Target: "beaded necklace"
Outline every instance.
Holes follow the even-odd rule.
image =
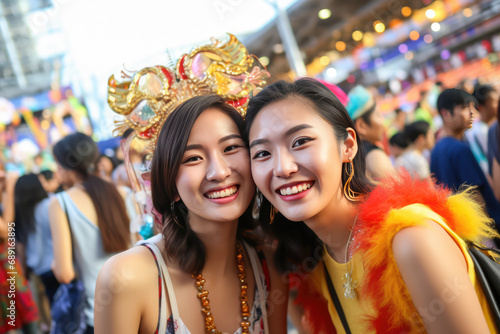
[[[238,272],[238,277],[240,282],[241,290],[240,296],[242,321],[241,322],[242,334],[249,334],[250,323],[249,319],[250,315],[250,310],[249,310],[247,293],[248,285],[246,281],[245,268],[243,253],[243,246],[238,242],[236,246],[236,260]],[[222,332],[218,331],[214,323],[214,318],[210,308],[210,302],[208,298],[209,292],[204,289],[205,280],[201,273],[197,275],[192,274],[192,277],[196,279],[196,285],[199,291],[198,296],[202,305],[202,312],[205,316],[205,323],[206,333],[215,334],[222,334]]]

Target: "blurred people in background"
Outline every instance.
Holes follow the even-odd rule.
[[[456,89],[459,89],[471,94],[474,92],[474,80],[469,78],[465,78],[457,85]]]
[[[41,154],[40,153],[36,155],[33,160],[34,163],[31,170],[32,172],[33,173],[38,174],[42,169],[43,162],[43,158]]]
[[[65,185],[70,186],[67,191],[59,193],[51,202],[49,208],[49,215],[51,231],[53,240],[54,256],[53,271],[58,281],[62,283],[69,283],[74,279],[77,272],[85,287],[87,303],[85,310],[88,328],[87,333],[93,333],[94,315],[94,292],[98,273],[106,260],[118,252],[128,249],[131,245],[131,238],[129,228],[129,219],[123,199],[115,186],[95,175],[99,156],[97,145],[90,137],[81,133],[75,133],[64,138],[54,145],[53,152],[61,179]]]
[[[389,142],[389,147],[391,154],[394,159],[396,159],[403,154],[408,147],[409,145],[408,140],[402,131],[396,133],[392,136],[390,137]]]
[[[365,88],[361,86],[356,86],[348,93],[349,101],[347,107],[348,112],[356,127],[366,154],[366,167],[367,176],[374,180],[382,177],[389,173],[394,172],[394,168],[388,155],[376,144],[383,139],[384,132],[383,117],[377,109],[373,95]]]
[[[6,173],[0,163],[0,192],[2,195],[2,210],[0,210],[0,333],[6,333],[12,330],[21,329],[24,334],[38,334],[37,323],[39,315],[37,307],[22,268],[16,254],[16,243],[15,239],[16,229],[14,222],[15,217],[14,200],[14,193],[15,187],[18,177],[18,173]],[[12,264],[12,256],[15,255],[14,262]],[[14,298],[11,297],[14,292]]]
[[[38,175],[39,180],[43,187],[47,193],[47,194],[51,194],[62,191],[63,190],[61,184],[57,178],[54,172],[53,172],[49,170],[42,170]]]
[[[407,139],[409,143],[409,147],[396,160],[395,167],[401,167],[407,170],[412,177],[422,179],[428,178],[430,175],[429,161],[425,157],[423,153],[426,150],[431,150],[434,145],[434,134],[430,127],[429,123],[425,121],[417,121],[405,126],[404,135]]]
[[[400,108],[396,108],[394,112],[394,120],[393,118],[392,126],[396,128],[398,131],[402,131],[404,129],[406,122],[407,117],[406,112],[405,112]]]
[[[500,205],[495,197],[491,188],[486,178],[468,145],[463,141],[463,137],[466,130],[470,129],[473,123],[474,97],[463,90],[457,89],[447,89],[442,92],[438,98],[437,103],[437,107],[443,119],[443,126],[441,136],[431,153],[431,162],[430,169],[438,182],[445,185],[453,191],[458,191],[464,184],[477,187],[477,200],[484,205],[485,205],[488,213],[496,222],[497,230],[500,223]]]
[[[52,238],[50,232],[50,227],[48,215],[48,209],[50,200],[38,177],[34,174],[27,174],[19,178],[15,186],[15,220],[18,240],[25,246],[25,262],[28,269],[42,280],[49,302],[52,303],[54,295],[59,285],[51,269],[51,264],[53,260]]]
[[[420,100],[417,104],[414,113],[414,121],[426,121],[431,127],[435,126],[433,124],[433,116],[430,110],[429,109],[428,104],[426,100],[427,92],[423,91],[425,92],[421,92],[420,96]]]
[[[465,137],[472,151],[484,174],[489,178],[488,162],[487,155],[488,147],[487,140],[489,127],[495,122],[499,99],[499,95],[496,89],[490,85],[476,85],[473,96],[475,97],[477,103],[476,106],[479,116],[474,122],[472,128],[465,133]]]
[[[500,104],[498,104],[497,115],[497,121],[493,123],[489,130],[488,135],[488,148],[487,155],[489,168],[489,172],[491,177],[492,183],[492,187],[496,198],[500,202],[500,147],[499,149],[500,141],[500,112],[498,112],[500,108]]]
[[[101,154],[97,163],[97,172],[100,177],[106,181],[111,182],[113,182],[112,178],[112,174],[115,168],[115,165],[113,160],[109,156],[102,154]]]

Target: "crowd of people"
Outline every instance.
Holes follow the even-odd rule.
[[[57,171],[39,170],[20,176],[0,167],[1,213],[0,217],[1,333],[18,330],[24,333],[49,332],[52,305],[59,287],[81,279],[85,294],[85,333],[287,333],[287,318],[300,333],[371,332],[486,333],[500,332],[467,250],[468,240],[499,249],[500,211],[499,91],[494,85],[479,83],[470,92],[457,88],[440,87],[435,107],[420,102],[412,112],[395,109],[388,127],[371,90],[358,85],[346,94],[336,87],[307,77],[292,82],[278,81],[268,86],[250,99],[245,119],[219,95],[193,96],[172,111],[161,126],[150,168],[151,198],[156,217],[155,236],[143,241],[137,230],[139,211],[123,164],[100,153],[94,140],[79,132],[64,137],[51,148]],[[461,290],[452,292],[455,298],[444,300],[441,293],[454,281]],[[144,157],[137,151],[127,154],[130,164],[140,166]],[[10,275],[15,272],[15,299],[10,298]],[[15,322],[9,323],[10,300],[15,300]],[[436,300],[446,304],[437,312],[427,310]]]

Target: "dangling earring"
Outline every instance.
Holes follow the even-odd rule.
[[[171,210],[174,222],[181,228],[184,228],[179,222],[176,216],[175,211],[175,203],[173,200],[171,203]]]
[[[270,223],[268,224],[272,224],[275,218],[275,216],[278,212],[278,211],[275,207],[271,205],[270,216]]]
[[[354,175],[354,169],[352,159],[350,156],[349,160],[349,164],[345,165],[346,172],[349,176],[344,186],[344,195],[349,201],[353,201],[353,202],[362,200],[362,194],[358,192],[352,190],[350,186],[351,180],[353,179]],[[350,173],[348,170],[348,165],[350,165]]]
[[[252,211],[252,216],[254,220],[260,219],[259,218],[261,205],[263,200],[263,196],[261,192],[260,192],[258,188],[256,188],[256,192],[253,206]]]

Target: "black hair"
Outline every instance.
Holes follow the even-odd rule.
[[[371,117],[375,110],[376,106],[375,102],[369,109],[356,119],[355,118],[354,123],[357,119],[361,119],[369,126],[371,126]]]
[[[151,191],[154,208],[162,215],[163,228],[162,232],[165,243],[165,253],[166,257],[177,262],[186,273],[199,274],[205,265],[205,247],[194,231],[189,227],[188,218],[188,209],[181,200],[175,203],[172,211],[172,204],[178,195],[175,182],[192,128],[198,118],[205,110],[213,108],[220,110],[232,119],[243,137],[244,131],[243,117],[219,95],[205,95],[191,98],[180,105],[168,116],[161,128],[151,166]],[[237,236],[252,243],[253,241],[246,232],[254,229],[254,223],[250,214],[251,209],[247,208],[246,212],[239,218]],[[247,138],[243,138],[247,147],[248,145]]]
[[[44,176],[43,177],[47,180],[52,180],[54,177],[54,172],[50,170],[44,170],[39,173],[39,174]]]
[[[292,98],[297,98],[301,99],[311,106],[322,118],[332,126],[332,130],[338,143],[345,141],[348,136],[347,128],[352,128],[356,131],[355,125],[345,108],[335,95],[325,86],[317,80],[310,78],[302,78],[294,82],[278,81],[266,87],[254,97],[250,99],[245,120],[247,137],[254,120],[261,109],[272,103]],[[263,228],[276,238],[278,242],[275,254],[275,263],[278,269],[283,272],[301,270],[306,270],[305,266],[314,267],[320,259],[317,255],[322,246],[321,240],[302,222],[291,222],[279,213],[272,224],[263,224]],[[355,136],[358,147],[358,153],[353,160],[354,176],[351,182],[351,189],[356,192],[366,194],[373,186],[366,176],[366,169],[365,154],[359,136]],[[269,217],[271,204],[265,199],[260,208],[260,217]],[[344,186],[348,178],[345,163],[342,165],[342,183]]]
[[[36,226],[34,213],[37,205],[48,196],[36,174],[27,174],[20,177],[17,181],[15,187],[15,209],[16,235],[18,239],[21,243],[26,243],[28,234],[35,232]]]
[[[428,132],[430,128],[430,127],[429,123],[425,121],[416,121],[412,123],[405,126],[404,133],[405,137],[407,138],[410,143],[414,143],[417,139],[417,138],[422,135],[426,136]]]
[[[402,149],[406,149],[409,145],[410,144],[408,139],[403,132],[398,132],[391,136],[391,138],[389,140],[390,145],[398,147]]]
[[[112,170],[114,170],[118,165],[118,160],[113,157],[111,157],[105,154],[100,154],[99,159],[98,157],[98,162],[99,162],[103,159],[107,159],[111,162],[112,166]]]
[[[100,230],[103,243],[103,247],[106,252],[116,252],[123,251],[129,248],[131,240],[129,226],[130,222],[123,199],[116,187],[112,184],[103,180],[95,175],[97,162],[99,157],[99,152],[96,144],[89,136],[78,132],[65,137],[55,144],[53,148],[53,153],[57,162],[62,168],[76,172],[83,180],[82,184],[86,192],[92,200],[98,219],[98,226]]]
[[[461,89],[451,88],[453,89],[447,89],[442,92],[439,96],[437,100],[437,109],[442,117],[442,110],[448,110],[453,116],[455,106],[463,105],[467,105],[471,103],[475,103],[475,99],[472,95]]]
[[[474,89],[473,95],[476,100],[478,105],[484,105],[488,99],[491,92],[495,92],[495,88],[491,85],[488,84],[484,85],[476,85]]]

